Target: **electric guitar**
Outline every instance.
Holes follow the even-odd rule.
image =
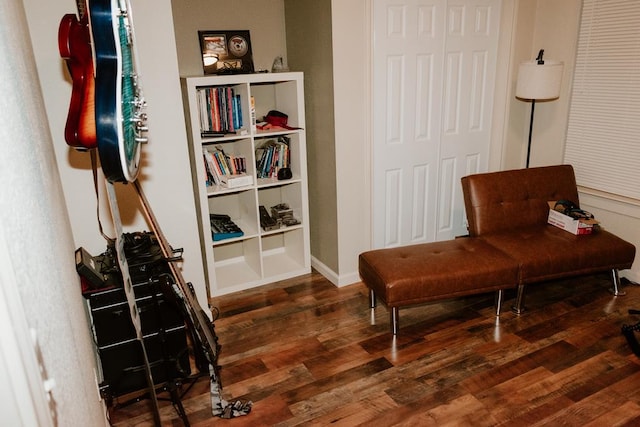
[[[72,80],[72,91],[67,119],[64,133],[67,144],[79,150],[93,149],[97,146],[95,116],[95,107],[94,100],[95,88],[93,59],[89,23],[84,0],[77,1],[78,15],[72,14],[65,14],[60,23],[58,33],[58,41],[59,53],[65,61]]]
[[[219,372],[218,358],[220,347],[213,323],[209,319],[197,300],[191,283],[186,283],[176,263],[179,259],[169,244],[156,219],[138,181],[134,181],[133,184],[137,192],[144,213],[155,235],[164,258],[166,259],[175,282],[166,276],[164,285],[170,287],[183,310],[186,322],[191,332],[193,344],[195,348],[195,361],[198,368],[201,372],[209,371],[210,385],[210,394],[212,415],[225,419],[239,417],[250,413],[252,406],[252,401],[243,402],[239,400],[228,402],[222,398],[222,387]]]
[[[131,10],[128,0],[89,0],[89,19],[95,53],[96,82],[95,97],[95,112],[99,154],[103,172],[109,182],[132,182],[136,180],[139,170],[141,143],[146,142],[146,114],[142,111],[146,105],[144,100],[136,71],[136,58]]]

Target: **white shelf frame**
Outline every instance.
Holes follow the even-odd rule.
[[[186,77],[182,79],[185,116],[189,135],[193,188],[196,200],[203,262],[207,279],[207,293],[210,298],[305,274],[311,272],[309,227],[303,73],[294,72],[239,75]],[[241,96],[243,127],[235,133],[218,136],[201,136],[197,90],[201,88],[232,85]],[[250,150],[250,156],[247,160],[247,173],[253,174],[255,182],[251,185],[231,189],[219,186],[207,186],[205,182],[206,171],[202,156],[202,148],[219,146],[226,147],[230,151],[246,153]],[[255,150],[260,141],[285,135],[291,138],[291,167],[293,176],[290,180],[256,179]],[[271,203],[290,203],[300,224],[267,231],[261,230],[258,209],[262,201],[269,212]],[[288,114],[288,125],[300,128],[292,130],[264,131],[253,128],[251,120],[250,99],[253,95],[255,102],[255,117],[261,118],[270,110],[277,110]],[[209,213],[228,214],[245,233],[242,237],[213,241],[209,220]]]

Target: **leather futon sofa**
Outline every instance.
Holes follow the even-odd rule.
[[[622,295],[618,270],[631,268],[635,257],[635,246],[601,228],[588,235],[575,235],[547,223],[550,201],[567,200],[579,206],[578,193],[573,169],[569,164],[471,175],[461,178],[469,235],[454,240],[367,251],[359,255],[359,274],[370,291],[370,302],[373,309],[378,298],[390,309],[392,334],[397,334],[399,329],[399,307],[491,291],[496,291],[496,315],[500,315],[504,289],[517,288],[517,295],[513,310],[519,314],[523,311],[525,287],[555,279],[611,271],[614,295]]]

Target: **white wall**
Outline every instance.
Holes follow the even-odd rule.
[[[564,155],[564,147],[568,117],[572,80],[574,70],[578,31],[582,4],[582,0],[564,0],[560,2],[552,0],[539,0],[535,14],[535,25],[532,42],[529,48],[529,55],[526,60],[533,60],[540,49],[545,49],[544,58],[548,60],[556,60],[564,63],[564,69],[560,97],[553,101],[536,103],[534,122],[534,128],[532,136],[531,166],[546,165],[562,162]],[[527,126],[529,122],[530,108],[526,108]],[[528,135],[528,128],[524,135]]]
[[[194,76],[203,74],[202,62],[198,36],[198,30],[249,30],[250,34],[255,70],[271,70],[274,58],[280,56],[284,58],[286,65],[286,36],[284,18],[284,0],[173,0],[173,10],[180,72],[180,76]]]
[[[338,229],[338,272],[337,285],[345,285],[359,281],[358,266],[358,255],[371,247],[371,127],[371,46],[370,2],[362,0],[332,0],[332,23],[334,87],[336,174]]]
[[[636,256],[634,264],[631,269],[622,271],[620,275],[636,283],[640,283],[640,263],[638,254],[640,251],[640,207],[637,203],[629,203],[629,201],[619,200],[612,200],[608,195],[604,197],[597,194],[591,194],[583,191],[579,193],[581,207],[592,213],[600,222],[602,227],[608,231],[615,234],[632,243],[636,246]]]
[[[41,94],[22,2],[2,2],[0,6],[0,45],[5,56],[0,64],[0,139],[3,144],[3,153],[0,157],[0,273],[0,294],[2,315],[0,333],[1,424],[15,426],[94,426],[107,425],[94,374],[96,365],[93,357],[92,345],[74,261],[74,247],[59,175],[55,160],[52,140]],[[44,380],[51,384],[50,403],[45,399]]]

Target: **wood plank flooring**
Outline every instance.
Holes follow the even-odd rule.
[[[198,380],[182,399],[191,426],[294,426],[298,425],[377,426],[635,426],[640,425],[640,361],[631,351],[621,333],[621,325],[640,322],[640,315],[628,315],[628,308],[640,309],[640,288],[631,284],[624,287],[628,296],[614,297],[607,291],[611,284],[608,275],[597,275],[531,286],[525,298],[527,311],[518,317],[509,310],[515,294],[508,292],[501,318],[493,316],[493,294],[450,300],[400,310],[400,334],[394,339],[390,333],[388,310],[381,304],[373,311],[368,308],[368,290],[360,283],[338,289],[317,273],[214,299],[222,314],[215,324],[222,345],[221,358],[224,397],[230,400],[239,398],[255,402],[250,415],[228,421],[211,417],[207,378]],[[145,400],[109,412],[114,426],[151,426],[153,421]],[[184,425],[171,405],[163,401],[161,414],[164,426]]]

